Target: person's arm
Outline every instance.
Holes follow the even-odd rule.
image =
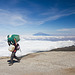
[[[14,37],[15,45],[17,45],[16,39]]]

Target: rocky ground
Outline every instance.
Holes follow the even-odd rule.
[[[10,58],[2,57],[0,59],[0,75],[75,75],[75,46],[70,47],[64,48],[55,49],[51,51],[45,52],[40,52],[29,54],[25,56],[22,57],[20,63],[16,62],[18,61],[14,59],[14,64],[11,66],[9,66]]]

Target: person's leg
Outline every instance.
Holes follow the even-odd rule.
[[[18,57],[14,54],[14,58],[18,60],[18,62],[20,62],[20,58]]]
[[[11,55],[11,60],[9,66],[13,65],[13,60],[15,53],[13,51]]]

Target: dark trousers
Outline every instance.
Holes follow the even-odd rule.
[[[17,52],[12,52],[11,57],[11,62],[9,62],[13,64],[13,58],[17,59],[18,60],[20,59],[14,54]]]

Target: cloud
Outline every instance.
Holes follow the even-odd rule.
[[[24,25],[25,26],[35,25],[39,25],[43,22],[42,21],[38,21],[38,18],[36,21],[31,17],[28,15],[33,14],[27,10],[22,11],[24,10],[19,10],[11,12],[11,9],[10,11],[6,10],[0,9],[0,25],[4,25],[13,26],[20,26]]]
[[[27,24],[34,25],[40,25],[46,23],[48,21],[52,21],[57,20],[63,17],[69,16],[70,15],[75,14],[75,9],[70,8],[68,9],[60,10],[57,8],[50,8],[52,9],[48,9],[48,11],[41,13],[41,12],[37,14],[37,17],[36,15],[36,14],[34,13],[38,13],[36,12],[33,12],[29,15],[33,15],[33,18],[32,16],[31,19],[29,16],[28,19],[29,23]],[[35,16],[36,16],[35,19],[34,16]],[[34,15],[32,14],[35,14],[35,15]],[[41,10],[40,9],[40,11],[41,11]]]
[[[59,35],[64,35],[71,36],[75,36],[75,28],[66,28],[62,29],[59,29],[55,31],[59,33],[61,34]]]
[[[37,11],[32,12],[34,11],[26,10],[22,10],[20,9],[16,11],[12,10],[15,12],[13,12],[6,10],[0,9],[0,25],[6,25],[17,26],[24,25],[28,26],[33,25],[40,25],[46,23],[48,21],[53,21],[63,17],[68,16],[74,14],[75,14],[75,9],[73,9],[71,8],[60,11],[58,8],[50,8],[52,9],[47,9],[49,10],[43,13],[40,12],[39,14]]]
[[[12,12],[10,12],[6,10],[0,9],[0,25],[7,25],[18,26],[26,24],[27,22],[24,18],[23,20],[23,15],[14,13]]]
[[[53,8],[51,9],[50,10],[50,11],[45,12],[40,15],[44,16],[48,16],[44,18],[42,24],[48,21],[51,21],[56,20],[60,18],[65,17],[70,15],[75,14],[75,9],[70,8],[70,9],[61,10],[61,11],[56,8],[57,9]]]
[[[48,16],[53,15],[54,15],[58,13],[59,12],[58,8],[54,8],[52,6],[49,10],[48,8],[47,11],[40,14],[44,16],[47,15],[45,16],[50,15]]]
[[[17,16],[15,15],[11,17],[10,24],[14,26],[17,26],[26,24],[28,22],[26,20],[21,17],[23,16]]]
[[[66,32],[70,31],[74,31],[75,33],[75,28],[65,28],[63,29],[59,29],[56,31],[68,31]]]

